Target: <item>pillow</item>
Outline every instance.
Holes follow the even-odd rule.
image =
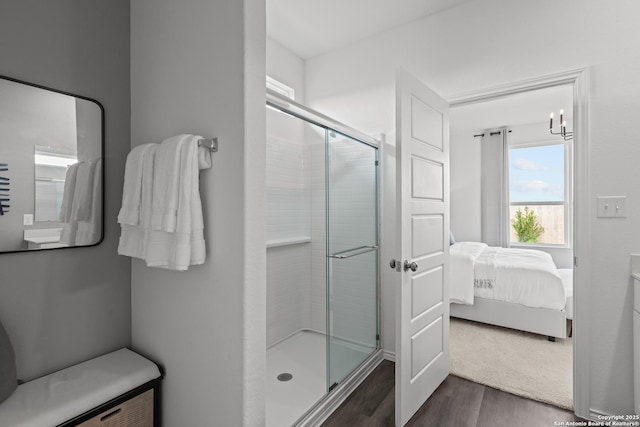
[[[450,230],[450,245],[452,245],[456,243],[455,238],[452,232]]]
[[[0,323],[0,403],[7,399],[17,387],[17,375],[14,351],[8,336],[1,322]]]

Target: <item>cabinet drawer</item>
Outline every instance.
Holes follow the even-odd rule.
[[[78,427],[153,427],[153,404],[154,398],[153,389],[150,389],[145,392],[138,395],[78,425]]]

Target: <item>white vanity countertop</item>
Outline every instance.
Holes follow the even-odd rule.
[[[39,244],[46,243],[52,243],[59,242],[59,235],[58,237],[54,236],[47,236],[43,237],[32,237],[24,238],[25,241],[31,242]]]
[[[24,230],[24,240],[30,242],[38,244],[59,242],[62,228],[47,228],[43,229],[32,229]]]

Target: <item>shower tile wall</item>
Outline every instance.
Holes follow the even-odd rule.
[[[304,127],[303,122],[267,108],[267,151],[266,155],[267,219],[267,347],[299,330],[309,327],[309,314],[311,275],[311,243],[286,244],[281,246],[268,246],[311,237],[309,173],[305,167],[306,156],[304,138]]]
[[[309,317],[308,310],[310,291],[310,283],[311,251],[309,243],[296,245],[268,248],[267,253],[267,347],[307,326]]]
[[[267,240],[272,241],[310,237],[309,192],[308,175],[305,171],[305,156],[304,129],[302,123],[292,122],[293,118],[274,111],[269,110],[269,134],[267,138],[266,168],[267,200]]]

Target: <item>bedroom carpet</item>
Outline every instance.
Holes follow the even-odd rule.
[[[573,370],[572,339],[558,339],[554,342],[549,342],[545,336],[458,319],[451,318],[450,329],[450,373],[463,378],[517,395],[569,409],[573,409],[573,396],[572,392]]]

